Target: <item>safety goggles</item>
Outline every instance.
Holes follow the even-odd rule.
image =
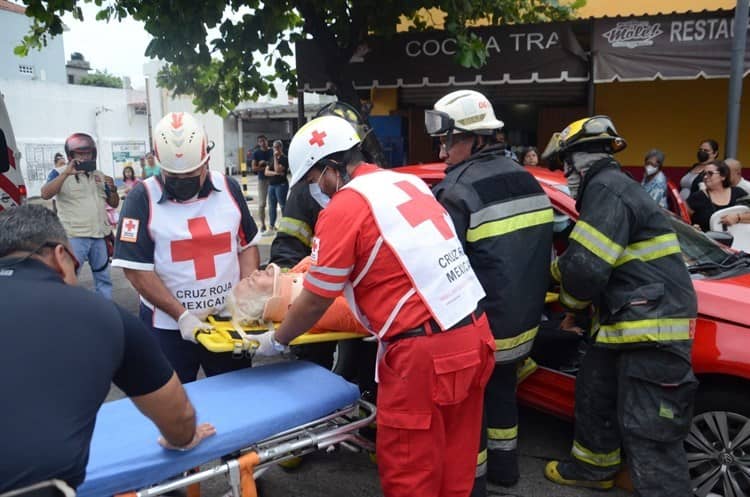
[[[424,117],[426,132],[430,135],[434,136],[439,135],[450,134],[455,128],[455,122],[447,113],[435,110],[429,109],[425,111]]]

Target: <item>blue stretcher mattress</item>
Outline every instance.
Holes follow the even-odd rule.
[[[99,497],[146,487],[279,433],[320,418],[356,402],[359,397],[358,388],[332,372],[311,363],[294,361],[247,369],[216,376],[184,385],[196,409],[199,422],[211,422],[217,429],[216,435],[205,440],[196,448],[187,452],[168,451],[157,444],[158,431],[151,421],[144,417],[128,398],[104,404],[97,415],[85,481],[78,489],[78,497]]]

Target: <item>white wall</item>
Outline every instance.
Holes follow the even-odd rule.
[[[30,196],[38,195],[51,167],[54,153],[62,152],[65,139],[74,132],[83,132],[91,134],[97,142],[99,168],[106,174],[121,177],[121,163],[116,168],[112,154],[112,143],[133,142],[145,144],[148,140],[146,115],[135,115],[132,109],[128,107],[128,99],[132,92],[125,90],[44,82],[0,79],[0,91],[5,95],[5,101],[18,146],[22,154],[21,167]]]
[[[14,48],[22,41],[23,36],[28,34],[32,21],[23,14],[12,12],[5,10],[0,10],[0,78],[9,79],[32,80],[45,80],[60,83],[66,83],[65,59],[62,35],[52,38],[48,37],[47,44],[42,50],[30,50],[28,57],[19,57],[13,53]],[[26,74],[19,71],[19,65],[31,67],[34,74]]]

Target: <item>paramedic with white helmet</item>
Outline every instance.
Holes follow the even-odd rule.
[[[200,365],[208,376],[251,366],[250,358],[233,358],[231,353],[217,354],[208,351],[195,342],[195,329],[211,328],[204,318],[223,309],[226,297],[241,278],[247,276],[259,267],[258,232],[239,185],[235,180],[209,168],[209,154],[213,146],[200,123],[189,113],[169,113],[155,126],[153,147],[161,166],[161,174],[147,179],[130,192],[122,210],[117,232],[113,266],[123,268],[125,275],[141,296],[140,317],[152,328],[164,352],[183,383],[195,380]]]

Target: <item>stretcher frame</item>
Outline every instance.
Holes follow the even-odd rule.
[[[187,475],[174,478],[166,482],[135,491],[117,494],[117,497],[152,497],[192,486],[215,478],[222,475],[226,476],[230,485],[230,496],[235,497],[256,497],[255,478],[260,476],[273,464],[295,457],[339,445],[354,452],[362,450],[374,452],[375,448],[373,443],[359,435],[357,431],[370,425],[375,421],[376,409],[373,404],[360,399],[355,404],[344,407],[326,416],[280,433],[256,443],[240,451],[240,455],[227,460],[216,466]]]

